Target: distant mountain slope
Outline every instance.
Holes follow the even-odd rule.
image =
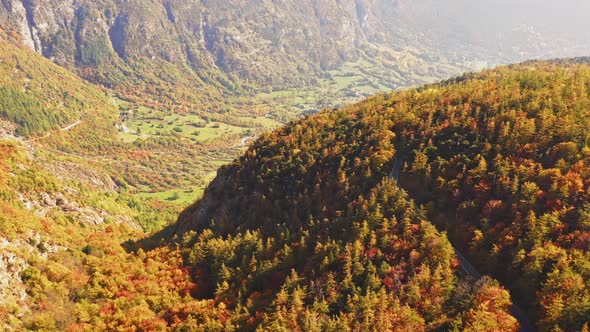
[[[229,95],[241,95],[255,87],[300,87],[315,82],[328,70],[335,69],[346,63],[369,59],[375,61],[370,65],[364,62],[364,67],[379,66],[401,86],[416,85],[450,77],[483,66],[524,60],[530,58],[579,55],[590,50],[587,21],[579,15],[588,7],[583,1],[569,0],[565,3],[541,4],[528,0],[506,1],[486,1],[482,4],[457,0],[444,3],[430,0],[410,1],[394,0],[354,0],[255,1],[239,0],[205,1],[187,0],[105,1],[37,0],[29,1],[7,0],[0,4],[0,24],[6,30],[20,35],[24,43],[41,54],[91,80],[115,89],[126,99],[161,103],[186,110],[193,103],[204,109],[220,111],[215,102]],[[546,29],[543,22],[551,22],[552,30]],[[378,74],[365,72],[367,78]]]
[[[188,190],[192,193],[196,182],[205,183],[210,173],[218,167],[219,160],[233,157],[240,149],[231,147],[248,126],[255,127],[251,122],[234,120],[240,127],[234,126],[230,137],[227,128],[219,128],[219,119],[210,118],[205,119],[192,114],[190,118],[165,118],[170,114],[152,113],[153,109],[141,108],[148,120],[138,126],[145,125],[146,135],[139,135],[135,127],[133,133],[122,133],[123,121],[140,109],[137,105],[116,98],[111,90],[89,82],[50,61],[17,41],[0,30],[0,138],[16,139],[43,152],[43,159],[49,163],[64,159],[83,164],[82,169],[89,167],[108,174],[117,184],[136,194],[138,191],[153,194],[159,191],[165,192],[163,199]],[[207,135],[198,141],[192,139],[197,128],[192,125],[198,121]],[[168,130],[161,127],[149,122],[156,119],[167,126]],[[164,221],[154,218],[152,226]],[[205,155],[215,150],[215,158]],[[181,135],[172,128],[187,132]]]
[[[452,243],[468,253],[477,267],[504,282],[516,296],[516,302],[525,306],[540,330],[547,331],[558,328],[569,332],[587,326],[590,315],[589,271],[590,249],[587,211],[590,200],[589,141],[590,111],[590,67],[586,58],[549,62],[531,62],[463,76],[444,83],[375,97],[340,111],[329,111],[295,122],[262,137],[238,160],[220,170],[203,197],[180,216],[176,230],[187,242],[187,255],[194,255],[198,280],[207,275],[220,283],[210,286],[217,293],[228,294],[221,277],[231,262],[219,267],[208,263],[200,246],[203,241],[222,241],[254,232],[263,241],[279,241],[298,253],[286,263],[297,270],[308,287],[320,287],[302,301],[308,305],[327,295],[325,286],[318,286],[316,279],[321,259],[314,264],[317,254],[330,266],[339,266],[330,254],[323,258],[324,247],[352,245],[361,233],[359,251],[369,257],[376,252],[378,257],[390,246],[380,247],[379,232],[385,222],[402,227],[417,227],[409,216],[392,216],[385,211],[402,203],[384,200],[381,191],[393,191],[394,184],[384,180],[393,166],[394,155],[406,159],[405,170],[400,179],[411,195],[426,206],[418,213],[420,221],[429,218],[443,230],[448,230]],[[385,273],[378,272],[376,285],[387,284]],[[234,281],[227,281],[231,294],[236,294]],[[366,285],[368,279],[358,278],[356,286]],[[331,270],[335,279],[342,276],[340,270]],[[240,271],[252,271],[245,262]]]
[[[358,47],[368,40],[364,31],[368,29],[377,30],[376,21],[368,19],[373,13],[366,9],[364,2],[353,3],[330,0],[318,1],[252,2],[240,0],[206,1],[175,0],[171,1],[134,1],[126,2],[104,1],[10,1],[4,1],[0,14],[6,23],[2,26],[12,27],[21,34],[26,44],[60,64],[81,69],[86,67],[99,68],[101,64],[113,63],[121,68],[124,63],[134,68],[145,67],[153,71],[161,61],[193,67],[193,76],[214,80],[222,73],[273,85],[301,80],[302,76],[338,65],[344,60],[358,57]]]
[[[107,132],[114,133],[114,126],[118,113],[107,93],[38,55],[23,46],[18,46],[0,31],[0,78],[0,117],[16,124],[16,135],[42,135],[70,124],[82,118],[87,122],[92,122],[95,129],[95,135],[103,135]]]

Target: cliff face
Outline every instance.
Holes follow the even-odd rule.
[[[221,91],[238,89],[247,85],[282,87],[314,82],[322,71],[336,68],[344,62],[380,54],[414,73],[430,66],[444,69],[445,74],[435,74],[418,82],[401,80],[399,85],[417,84],[443,78],[484,65],[522,61],[530,58],[576,56],[590,51],[590,38],[587,20],[574,12],[585,12],[589,5],[568,0],[563,5],[535,4],[529,0],[501,1],[481,5],[458,0],[441,3],[433,0],[287,0],[281,1],[259,0],[134,0],[125,1],[105,0],[2,0],[0,4],[0,23],[3,29],[19,34],[25,44],[59,64],[75,71],[87,79],[112,87],[131,86],[136,90],[149,77],[175,84],[184,80],[183,85],[194,91],[210,85]],[[170,89],[169,84],[158,90]],[[551,22],[551,29],[547,28],[546,22]]]
[[[356,59],[358,47],[375,36],[378,29],[374,7],[377,2],[361,0],[355,2],[335,0],[311,1],[246,1],[242,0],[202,1],[173,0],[165,1],[105,1],[29,0],[25,1],[5,0],[2,4],[0,15],[3,26],[20,33],[25,44],[60,64],[73,68],[96,67],[108,62],[141,60],[147,62],[158,60],[190,65],[195,71],[221,71],[229,75],[234,75],[264,84],[276,84],[324,69],[336,67],[341,61]]]

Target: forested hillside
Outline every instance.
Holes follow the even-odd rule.
[[[119,194],[108,187],[108,181],[90,169],[69,169],[69,173],[56,172],[54,166],[61,163],[57,159],[48,164],[38,159],[30,148],[8,140],[0,139],[0,280],[0,330],[8,331],[112,330],[116,328],[140,327],[151,331],[162,330],[168,325],[162,317],[167,316],[172,320],[180,310],[197,311],[211,306],[206,302],[197,302],[188,295],[192,286],[189,275],[181,269],[179,254],[165,247],[149,253],[128,254],[121,245],[124,241],[141,237],[143,233],[138,225],[152,216],[165,220],[172,218],[164,206],[140,201],[127,194]]]
[[[575,331],[587,329],[590,312],[590,265],[589,186],[590,65],[588,59],[532,62],[470,74],[439,84],[376,96],[356,105],[302,118],[257,139],[244,155],[221,168],[201,199],[181,213],[179,201],[198,196],[216,169],[241,151],[256,134],[279,125],[269,102],[261,112],[254,101],[241,101],[239,110],[219,105],[218,112],[178,107],[163,100],[140,99],[90,84],[18,43],[19,35],[3,32],[0,41],[0,269],[0,319],[2,329],[55,330],[277,330],[344,331],[349,330],[474,331],[518,331],[519,325],[510,308],[516,302],[540,331]],[[460,250],[486,277],[477,280],[462,273],[454,249]],[[396,158],[404,163],[398,182],[390,176]],[[180,213],[177,223],[146,239],[148,233],[170,223]],[[170,63],[157,68],[171,74]],[[363,67],[348,66],[352,74]]]
[[[65,127],[79,119],[92,120],[98,117],[103,124],[93,123],[99,127],[93,133],[99,137],[105,135],[113,137],[115,133],[114,125],[118,115],[107,92],[85,82],[68,71],[53,64],[48,60],[32,55],[30,50],[23,46],[16,46],[14,40],[0,29],[0,118],[11,122],[16,125],[15,131],[18,136],[43,135],[50,131]],[[99,128],[106,129],[100,132]]]
[[[284,321],[264,314],[288,276],[295,293],[312,287],[291,272],[303,264],[291,249],[291,234],[268,242],[260,247],[261,234],[246,232],[227,245],[250,246],[251,256],[265,263],[252,285],[244,285],[244,295],[234,302],[235,282],[251,273],[247,268],[240,269],[236,258],[217,251],[216,239],[204,235],[193,245],[210,256],[198,256],[168,245],[147,252],[127,252],[124,248],[136,248],[131,241],[141,240],[145,233],[170,221],[178,211],[178,205],[159,199],[146,201],[135,194],[141,185],[173,187],[181,181],[199,181],[186,165],[203,166],[198,158],[205,148],[182,136],[170,138],[160,133],[128,144],[116,134],[117,112],[135,112],[131,103],[115,108],[117,102],[109,93],[70,74],[22,46],[16,46],[8,35],[1,45],[6,91],[3,117],[0,168],[0,233],[2,278],[0,315],[4,329],[55,330],[107,330],[137,327],[147,330],[235,328],[245,330],[310,324],[303,316]],[[364,257],[357,246],[368,239],[362,227],[343,238],[334,238],[342,244],[355,240],[356,246],[335,247],[315,256],[314,261],[348,256],[349,262],[339,261],[319,272],[317,282],[344,282],[347,290],[338,290],[326,304],[333,309],[311,308],[305,315],[315,318],[315,328],[339,330],[348,327],[423,329],[427,327],[470,326],[476,324],[503,324],[513,331],[517,323],[507,312],[510,302],[508,294],[493,281],[485,280],[477,284],[454,281],[456,263],[446,238],[423,220],[395,187],[385,185],[366,198],[372,210],[365,213],[405,219],[414,226],[384,223],[381,247],[389,256]],[[226,265],[227,289],[225,302],[211,298],[214,291],[211,284],[226,281],[207,273],[209,263]],[[390,308],[388,313],[372,322],[360,323],[366,305]],[[172,151],[186,153],[177,164],[169,157],[164,170],[159,156]],[[387,289],[376,284],[378,267],[392,276]],[[438,295],[431,305],[417,289],[430,286]],[[398,252],[387,247],[389,233],[404,249]],[[394,299],[386,295],[395,287],[412,288]],[[394,201],[398,207],[381,210],[379,201]],[[285,303],[275,302],[276,315],[283,315]],[[258,297],[260,301],[240,307],[241,300]],[[479,318],[492,312],[498,317],[482,323]],[[204,119],[197,127],[204,132],[210,128]],[[413,257],[410,266],[405,266],[414,251],[426,257]],[[349,304],[347,292],[361,296]],[[358,290],[358,280],[365,280],[370,283]],[[481,294],[481,298],[460,295],[466,292]],[[331,235],[321,234],[322,241],[329,241]],[[394,272],[387,264],[395,264],[400,270]],[[199,263],[204,269],[185,268]],[[405,277],[423,270],[420,277]],[[190,277],[201,273],[203,277],[194,281]],[[137,125],[147,131],[155,126]],[[397,273],[405,275],[398,285]],[[483,302],[491,304],[483,309],[479,307]],[[369,270],[358,269],[368,264]],[[149,116],[150,110],[141,109]]]
[[[590,119],[590,67],[586,58],[551,62],[533,62],[467,75],[444,83],[378,96],[339,111],[327,111],[292,123],[258,139],[239,160],[221,168],[202,199],[183,212],[175,228],[194,279],[200,286],[197,296],[211,298],[235,311],[249,313],[249,323],[260,328],[382,328],[380,316],[400,329],[450,329],[511,330],[515,322],[506,312],[510,296],[492,282],[484,294],[467,290],[465,284],[452,276],[457,264],[445,232],[454,246],[464,251],[475,266],[505,285],[541,331],[573,331],[587,329],[590,315],[588,201],[590,192],[588,130]],[[395,156],[406,161],[399,181],[409,194],[400,191],[387,176],[393,166]],[[417,211],[408,199],[413,198],[423,207]]]
[[[215,314],[212,301],[197,301],[189,295],[194,286],[177,250],[166,247],[147,253],[128,253],[122,244],[147,236],[145,232],[175,220],[181,206],[173,201],[141,197],[137,192],[137,183],[154,173],[144,161],[148,150],[155,150],[165,145],[153,142],[151,146],[141,147],[121,141],[117,134],[118,111],[109,92],[84,81],[23,46],[17,46],[9,36],[0,35],[0,175],[0,331],[35,330],[39,331],[141,329],[155,331],[187,324],[185,312]],[[157,169],[158,176],[149,183],[156,188],[168,179],[159,175],[167,170]]]

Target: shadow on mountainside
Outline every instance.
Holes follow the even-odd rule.
[[[177,239],[174,237],[176,225],[176,222],[167,226],[156,232],[151,234],[144,238],[140,239],[136,241],[128,240],[121,244],[124,249],[128,252],[135,252],[140,249],[147,251],[152,250],[158,247],[169,245],[177,243]]]

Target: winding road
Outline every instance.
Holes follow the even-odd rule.
[[[59,129],[62,131],[68,131],[79,125],[82,121],[81,118],[73,123],[65,127]]]
[[[520,332],[532,332],[536,331],[525,312],[521,308],[514,304],[511,305],[511,313],[518,321],[520,325]],[[453,246],[458,262],[463,273],[469,276],[476,281],[482,278],[482,276],[468,260]],[[391,179],[396,180],[397,186],[402,189],[399,179],[403,163],[403,159],[397,156],[394,160],[394,165],[388,176]]]

